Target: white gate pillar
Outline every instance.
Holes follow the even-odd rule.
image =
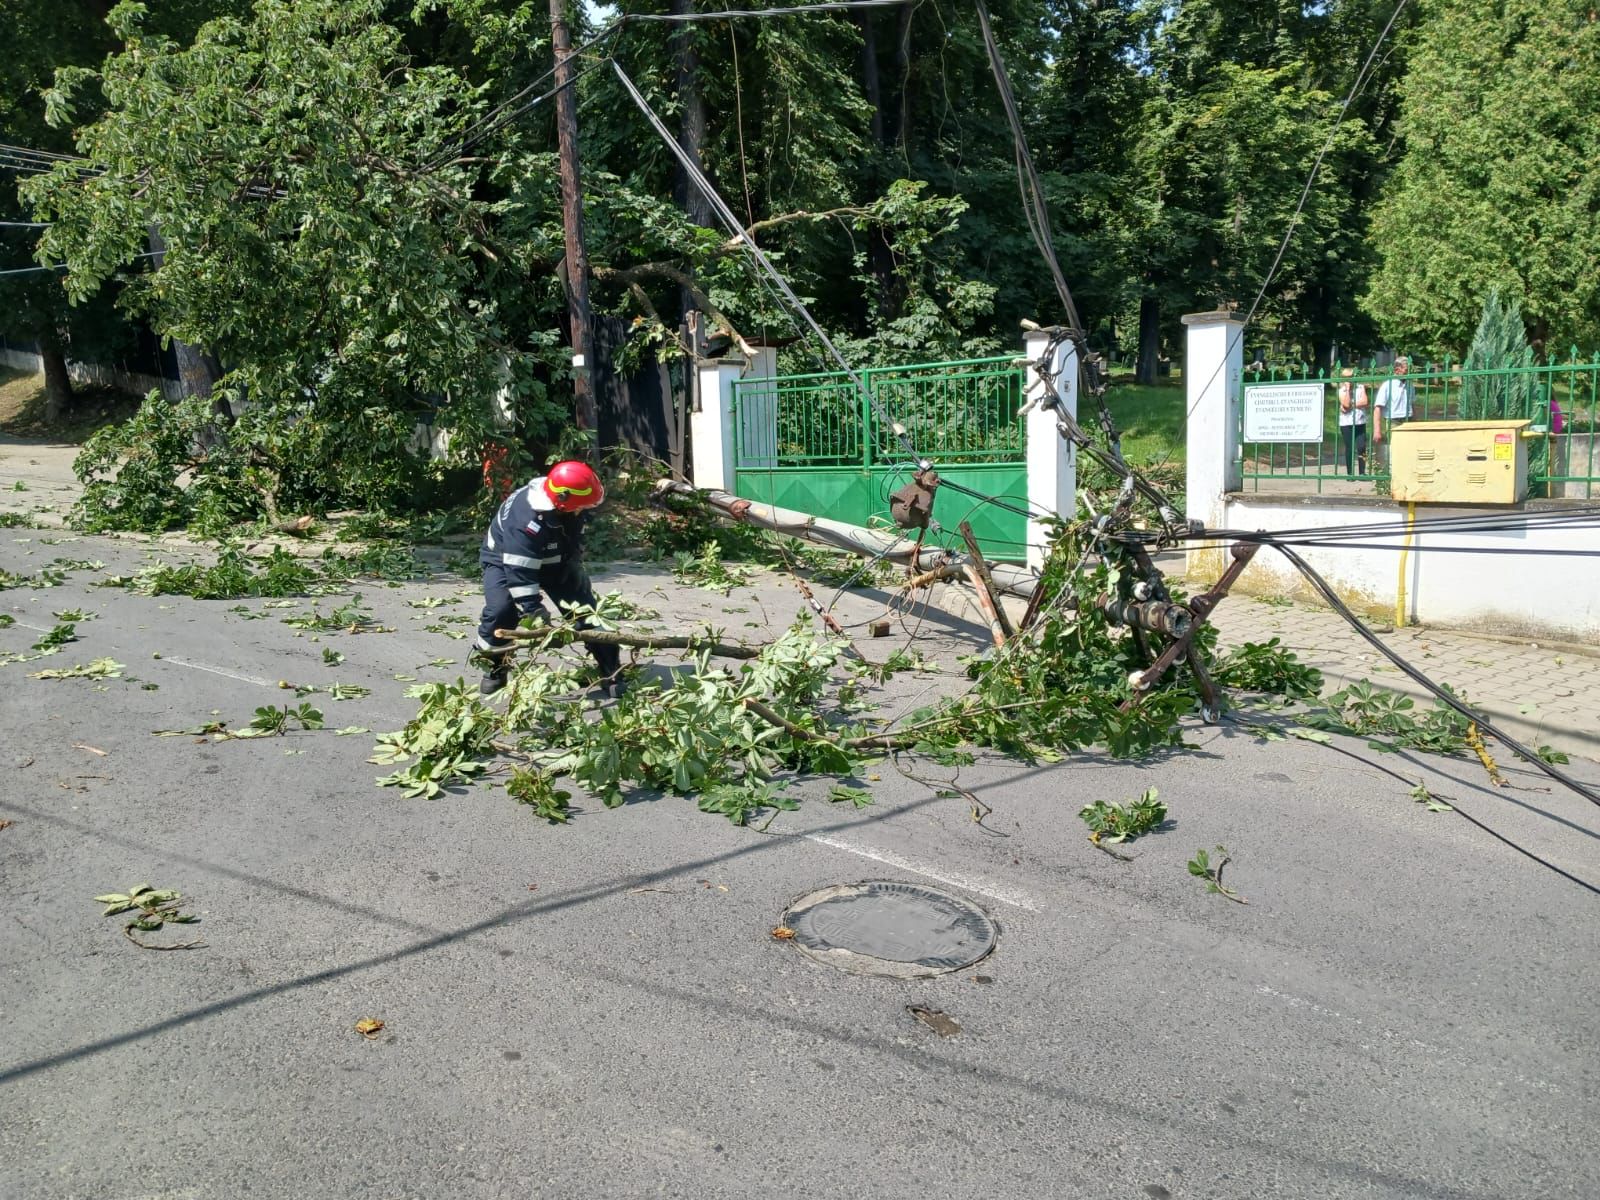
[[[692,441],[691,479],[696,488],[732,492],[734,488],[735,443],[733,383],[741,376],[746,364],[742,359],[706,360],[698,364],[696,374],[695,405],[690,417],[690,430]]]
[[[1233,312],[1217,311],[1185,315],[1185,352],[1183,368],[1186,402],[1186,516],[1213,528],[1225,525],[1227,493],[1239,490],[1242,481],[1239,436],[1239,413],[1244,322]],[[1214,544],[1190,543],[1186,569],[1201,575],[1219,573],[1220,556]]]
[[[1023,339],[1027,361],[1025,386],[1028,401],[1035,403],[1026,416],[1025,436],[1028,508],[1032,514],[1057,515],[1070,522],[1076,511],[1076,460],[1072,444],[1058,432],[1054,410],[1041,407],[1036,402],[1047,395],[1050,387],[1037,365],[1050,343],[1052,330],[1043,329],[1026,332]],[[1070,341],[1057,342],[1047,366],[1054,380],[1054,393],[1057,403],[1076,420],[1078,401],[1078,368],[1076,351]],[[1047,530],[1038,517],[1031,514],[1026,523],[1026,560],[1029,566],[1041,570],[1047,555]]]

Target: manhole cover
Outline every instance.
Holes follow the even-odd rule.
[[[984,911],[961,898],[925,887],[890,881],[870,881],[825,888],[798,899],[785,912],[782,924],[794,932],[793,943],[809,957],[847,971],[900,978],[929,976],[958,970],[980,961],[994,949],[999,931]]]

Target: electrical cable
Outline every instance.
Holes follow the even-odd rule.
[[[1239,341],[1242,345],[1244,332],[1251,324],[1289,246],[1326,154],[1331,147],[1351,105],[1364,88],[1378,51],[1382,47],[1409,0],[1398,0],[1396,7],[1372,48],[1345,98],[1309,173],[1276,255],[1238,332]],[[1221,360],[1210,377],[1197,393],[1194,402],[1185,414],[1184,428],[1203,397],[1225,365],[1233,348],[1227,346]],[[1174,446],[1169,445],[1157,468],[1169,462]]]
[[[608,38],[618,35],[631,23],[688,23],[737,18],[783,16],[813,12],[903,6],[912,0],[829,0],[827,2],[780,8],[673,14],[623,13],[615,18],[590,37],[571,49],[567,58],[576,57]],[[483,138],[561,90],[560,85],[501,120],[499,116],[553,75],[557,68],[553,66],[493,109],[466,131],[459,145],[421,169],[426,173],[437,169]]]
[[[1277,544],[1276,548],[1302,574],[1315,591],[1364,639],[1414,681],[1425,688],[1443,703],[1496,738],[1500,742],[1538,769],[1597,806],[1600,806],[1600,794],[1542,758],[1535,752],[1494,725],[1447,689],[1435,683],[1391,648],[1361,622],[1327,581],[1291,547]]]
[[[565,83],[557,85],[500,117],[478,123],[463,138],[459,143],[420,169],[420,173],[427,174],[439,170],[471,147],[568,87],[572,87],[589,74],[605,65],[611,59],[605,58],[586,66]],[[556,71],[554,67],[539,78],[536,83],[518,93],[513,99],[518,99]],[[580,51],[574,50],[569,58],[576,56]],[[495,113],[504,110],[502,105]]]
[[[32,267],[0,270],[0,276],[6,276],[53,271],[68,270],[68,264],[55,264]],[[144,252],[133,256],[129,261],[146,258],[159,257],[160,252]]]
[[[866,397],[881,423],[891,431],[907,455],[924,471],[934,465],[920,455],[908,437],[904,426],[887,413],[879,399],[819,325],[784,277],[772,264],[692,158],[665,126],[622,67],[613,59],[608,61],[630,97],[683,167],[688,177],[701,192],[738,242],[742,243],[773,283],[862,395]],[[943,481],[941,485],[1026,517],[1030,515],[1027,511],[959,484]]]
[[[1481,830],[1538,864],[1595,895],[1600,896],[1600,887],[1576,876],[1489,826],[1463,809],[1455,797],[1440,795],[1439,799],[1446,801],[1454,812]],[[1367,759],[1355,751],[1330,741],[1318,744],[1379,771],[1410,787],[1412,780],[1400,772],[1386,765]],[[1257,728],[1255,723],[1242,720],[1229,713],[1224,719],[1245,729]]]

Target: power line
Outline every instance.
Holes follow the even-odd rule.
[[[1289,246],[1326,154],[1333,144],[1350,106],[1364,88],[1375,58],[1410,0],[1399,0],[1346,96],[1310,171],[1275,257],[1238,332],[1238,340],[1242,344],[1244,333],[1252,322]],[[1184,429],[1201,399],[1223,369],[1233,348],[1225,346],[1225,353],[1185,414],[1183,425]],[[1163,466],[1169,461],[1175,446],[1169,445],[1158,466]]]
[[[578,56],[607,39],[618,35],[631,23],[689,23],[741,18],[760,18],[794,15],[817,12],[904,6],[914,0],[829,0],[825,2],[790,7],[677,14],[624,13],[613,19],[592,36],[572,49],[572,56]],[[544,94],[501,119],[502,114],[540,86],[556,72],[552,66],[527,85],[498,105],[467,130],[457,148],[441,156],[423,171],[436,170],[441,165],[559,91],[559,87]]]
[[[22,268],[0,270],[0,276],[7,276],[64,270],[68,270],[68,264],[47,265]],[[133,256],[129,261],[160,256],[158,252],[144,252]]]
[[[1534,862],[1595,895],[1600,895],[1600,887],[1576,876],[1486,824],[1463,809],[1456,797],[1438,795],[1438,799],[1447,801],[1452,811],[1473,825]],[[1377,770],[1406,785],[1411,785],[1412,780],[1392,767],[1366,758],[1357,752],[1334,742],[1319,743],[1329,749]],[[1236,717],[1229,717],[1229,721],[1247,728],[1260,728],[1253,723],[1240,720]]]
[[[1274,545],[1305,578],[1315,591],[1364,639],[1414,681],[1432,693],[1438,700],[1481,728],[1535,767],[1595,805],[1600,807],[1600,794],[1539,756],[1536,752],[1510,736],[1462,701],[1452,692],[1438,684],[1396,652],[1360,621],[1322,576],[1290,546]]]

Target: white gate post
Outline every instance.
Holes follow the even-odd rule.
[[[704,360],[697,366],[695,405],[690,417],[692,448],[691,477],[696,489],[734,491],[735,444],[733,386],[746,365],[741,359]]]
[[[1186,410],[1186,515],[1214,529],[1226,523],[1226,493],[1239,490],[1242,482],[1239,437],[1239,414],[1244,322],[1231,311],[1216,311],[1182,316],[1185,333],[1184,377]],[[1220,557],[1214,544],[1191,543],[1185,567],[1199,574],[1220,573]]]
[[[1028,507],[1033,514],[1058,515],[1070,521],[1076,513],[1076,465],[1073,447],[1057,428],[1055,412],[1035,404],[1027,414],[1025,432]],[[1047,367],[1053,376],[1056,402],[1076,420],[1078,401],[1077,352],[1069,340],[1057,342]],[[1027,399],[1033,403],[1046,395],[1049,386],[1036,365],[1048,347],[1053,330],[1042,329],[1027,332],[1024,336]],[[1047,531],[1037,516],[1029,515],[1026,526],[1026,560],[1029,566],[1041,570],[1047,556]]]

